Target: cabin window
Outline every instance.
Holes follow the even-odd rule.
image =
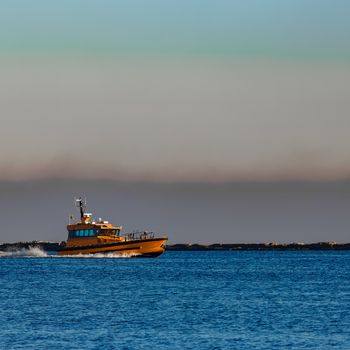
[[[86,230],[69,230],[68,232],[68,236],[69,238],[76,237],[93,237],[98,235],[98,230],[88,229]]]
[[[79,236],[79,230],[69,230],[68,233],[69,238],[71,238]]]

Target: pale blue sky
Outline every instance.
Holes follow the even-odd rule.
[[[54,2],[41,0],[31,1],[1,1],[0,8],[0,51],[25,50],[34,52],[43,50],[88,52],[99,54],[114,52],[124,54],[140,53],[155,54],[219,54],[260,55],[275,56],[349,59],[350,50],[348,43],[350,32],[350,2],[343,0],[268,0],[264,1],[256,0],[243,1],[225,0],[210,1],[206,0],[150,1],[113,1],[65,0]]]

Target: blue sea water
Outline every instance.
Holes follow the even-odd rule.
[[[0,349],[250,349],[350,349],[350,252],[252,252],[222,251],[218,252],[168,252],[156,259],[88,258],[69,258],[47,257],[24,257],[15,254],[0,258]]]

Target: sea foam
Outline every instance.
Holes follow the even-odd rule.
[[[49,254],[43,250],[39,247],[31,247],[27,249],[23,248],[21,249],[4,251],[0,251],[0,258],[19,258],[17,257],[26,258],[67,258],[92,258],[96,259],[107,258],[128,258],[137,256],[139,254],[131,254],[125,253],[121,254],[109,253],[84,254],[68,255],[62,256],[55,254]]]
[[[49,255],[39,247],[30,247],[27,249],[23,248],[21,249],[4,251],[0,251],[0,257],[46,257]]]

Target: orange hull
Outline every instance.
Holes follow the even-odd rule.
[[[59,250],[58,254],[63,256],[66,255],[92,254],[105,253],[110,253],[123,256],[138,257],[156,257],[162,254],[165,249],[165,244],[168,238],[149,238],[151,239],[138,240],[134,240],[114,242],[86,245],[82,245],[76,244],[63,247]]]

